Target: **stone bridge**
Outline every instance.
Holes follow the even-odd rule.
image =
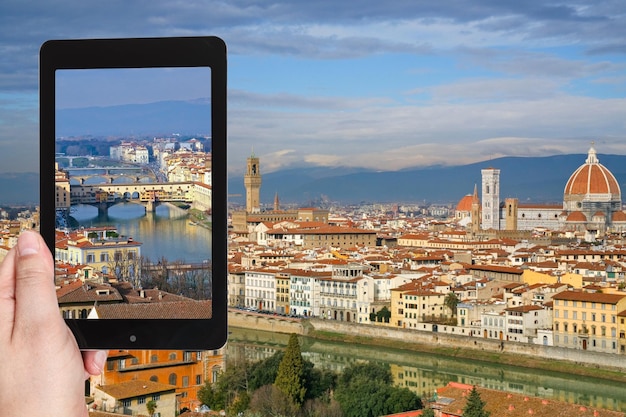
[[[194,202],[194,185],[190,182],[176,182],[172,183],[140,183],[118,184],[70,185],[70,197],[71,205],[83,204],[96,206],[100,212],[106,212],[110,206],[123,202],[132,202],[144,205],[148,211],[154,211],[157,205],[162,202],[182,202],[190,204]]]
[[[151,170],[144,167],[107,167],[105,168],[69,168],[68,170],[71,182],[73,183],[77,183],[84,186],[86,181],[92,178],[103,178],[107,183],[112,184],[116,183],[117,180],[122,179],[130,180],[130,183],[149,182],[153,183],[156,182],[156,174]]]

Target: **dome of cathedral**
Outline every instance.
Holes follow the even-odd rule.
[[[459,201],[459,202],[456,207],[456,211],[461,211],[470,212],[472,208],[473,196],[469,194],[465,196]]]
[[[570,177],[565,187],[564,193],[565,199],[569,196],[576,198],[585,196],[603,201],[617,199],[621,199],[621,194],[619,184],[611,172],[599,162],[594,147],[589,150],[588,156],[584,164],[579,167]]]

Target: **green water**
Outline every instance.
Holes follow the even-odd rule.
[[[389,364],[396,385],[405,386],[424,398],[431,398],[435,389],[444,386],[451,381],[469,384],[473,384],[492,389],[618,411],[626,411],[626,389],[617,382],[558,373],[452,358],[404,350],[325,341],[301,337],[302,354],[317,366],[339,371],[349,364],[359,361],[374,361]],[[247,329],[231,328],[227,352],[227,358],[245,357],[251,360],[260,360],[287,346],[288,335]]]

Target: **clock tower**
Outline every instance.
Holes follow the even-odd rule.
[[[254,152],[247,160],[247,169],[244,178],[244,183],[246,190],[246,211],[249,213],[256,213],[260,212],[260,196],[261,178],[259,158],[254,155]]]

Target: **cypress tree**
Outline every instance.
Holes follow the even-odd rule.
[[[475,385],[470,392],[467,398],[466,404],[463,410],[463,417],[489,417],[491,413],[484,409],[485,403],[481,398]]]
[[[304,361],[302,357],[299,342],[296,334],[291,334],[289,340],[288,344],[283,357],[279,365],[277,374],[274,385],[290,398],[296,406],[301,406],[304,401],[306,390],[304,376]]]

